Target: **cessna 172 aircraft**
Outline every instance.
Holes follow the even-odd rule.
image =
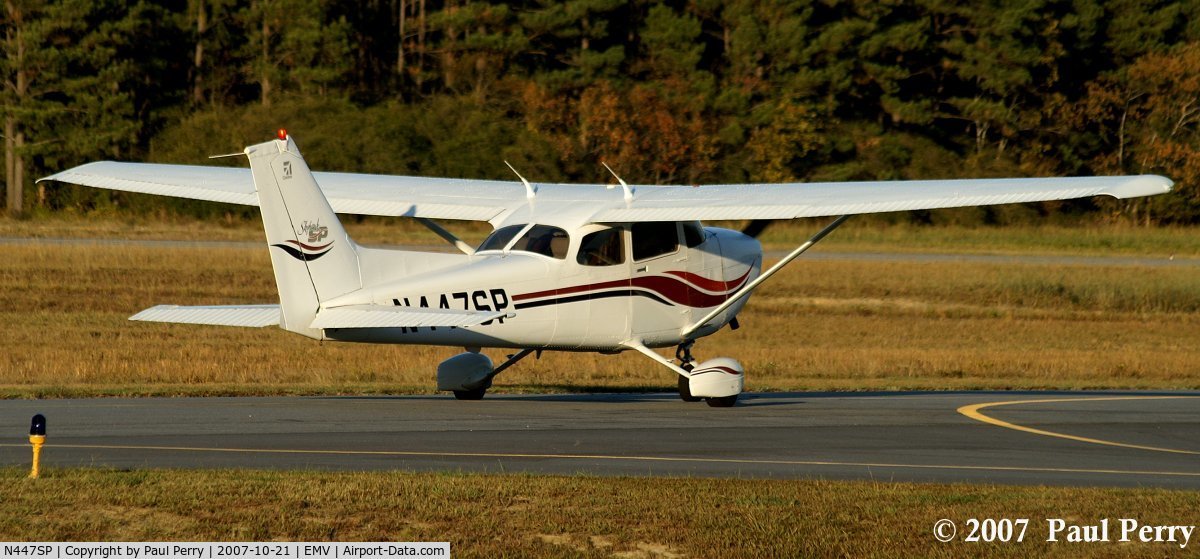
[[[1162,176],[1143,176],[690,186],[629,185],[613,173],[619,185],[581,184],[534,184],[519,175],[514,182],[311,172],[292,138],[282,129],[276,139],[243,149],[251,169],[110,162],[89,163],[42,179],[119,190],[259,206],[279,294],[279,305],[215,306],[156,306],[134,315],[131,320],[255,327],[275,326],[319,340],[457,346],[467,351],[439,364],[436,385],[462,399],[481,399],[496,375],[534,351],[640,352],[677,374],[680,398],[719,407],[732,406],[743,389],[744,368],[733,358],[721,357],[698,363],[691,353],[694,342],[727,326],[738,328],[737,316],[756,287],[854,214],[1069,199],[1103,195],[1124,198],[1168,193],[1173,183]],[[414,217],[458,248],[461,254],[375,248],[357,245],[345,232],[335,213]],[[762,245],[754,238],[767,221],[838,215],[831,224],[764,273]],[[477,248],[466,244],[431,219],[488,221],[495,229]],[[753,220],[744,232],[703,226],[700,220]],[[497,367],[480,349],[507,348],[519,350]],[[676,346],[675,361],[653,350]]]

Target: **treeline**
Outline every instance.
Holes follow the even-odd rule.
[[[510,179],[504,159],[535,181],[605,181],[604,160],[631,182],[674,183],[754,182],[1157,173],[1177,180],[1176,193],[1138,202],[1039,205],[1005,213],[981,211],[969,218],[1004,222],[1030,214],[1186,224],[1200,222],[1200,0],[857,1],[697,0],[661,3],[638,0],[487,2],[464,0],[182,0],[171,2],[6,0],[4,11],[3,104],[9,212],[87,211],[114,204],[143,211],[208,212],[209,206],[32,183],[36,178],[93,159],[117,159],[193,163],[261,141],[282,125],[293,132],[315,169]]]

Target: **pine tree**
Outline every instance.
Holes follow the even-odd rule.
[[[98,3],[81,0],[60,0],[51,2],[8,0],[5,7],[5,53],[3,58],[6,170],[9,213],[25,212],[24,193],[29,187],[31,162],[57,166],[62,162],[78,162],[80,158],[119,154],[122,148],[134,144],[139,127],[128,87],[134,65],[115,56],[122,37],[121,26],[131,12],[119,3]]]

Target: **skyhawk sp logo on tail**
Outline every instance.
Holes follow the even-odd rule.
[[[280,248],[297,260],[306,261],[316,260],[331,250],[333,240],[323,245],[315,245],[328,236],[328,226],[322,226],[317,222],[304,221],[299,228],[303,234],[298,234],[297,238],[307,236],[307,243],[296,240],[289,240],[284,244],[273,244],[272,246]]]

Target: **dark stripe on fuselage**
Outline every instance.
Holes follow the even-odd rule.
[[[717,366],[713,367],[707,368],[701,370],[693,371],[691,376],[696,376],[708,373],[717,372],[723,372],[727,374],[733,375],[737,375],[741,374],[741,373],[731,368],[722,366]]]
[[[671,303],[665,300],[653,293],[646,291],[628,289],[628,290],[609,291],[542,300],[529,302],[517,303],[514,308],[518,310],[522,309],[569,303],[599,299],[617,297],[638,296],[648,298],[665,305],[671,306]]]

